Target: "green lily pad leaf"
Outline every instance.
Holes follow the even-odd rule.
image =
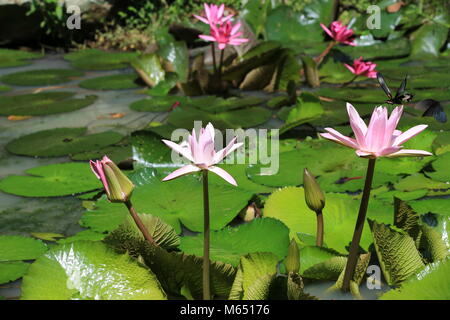
[[[351,57],[352,59],[356,59],[363,56],[366,61],[371,60],[385,58],[389,58],[389,59],[401,57],[409,55],[411,48],[410,44],[407,38],[398,38],[400,39],[395,39],[382,42],[367,46],[340,46],[339,49],[340,50]]]
[[[430,199],[426,199],[415,201],[411,201],[408,203],[414,210],[415,211],[420,214],[425,214],[429,212],[438,214],[450,217],[450,211],[449,200],[447,199],[436,199],[428,198]]]
[[[10,115],[27,116],[36,116],[69,112],[83,108],[91,104],[96,101],[97,96],[93,95],[88,95],[83,98],[72,98],[75,94],[75,92],[40,92],[42,93],[7,96],[0,96],[0,105],[1,103],[0,115],[6,116]]]
[[[91,230],[83,230],[72,236],[57,241],[59,244],[70,243],[77,241],[85,241],[83,240],[90,241],[99,241],[103,240],[106,236],[106,234],[98,233]]]
[[[391,290],[384,294],[379,298],[382,300],[450,300],[450,281],[449,277],[450,273],[450,259],[445,259],[447,260],[431,264],[426,266],[423,271],[418,273],[413,279],[403,282],[400,288],[393,290]]]
[[[411,56],[418,58],[433,58],[439,56],[439,51],[446,41],[448,33],[448,27],[437,23],[425,23],[411,35],[412,40],[411,45],[412,45]]]
[[[276,267],[279,260],[273,253],[253,253],[241,258],[238,270],[229,296],[229,300],[264,300],[268,298],[270,286],[276,275]]]
[[[386,11],[382,11],[380,15],[380,19],[382,22],[379,29],[371,29],[370,31],[374,37],[379,38],[384,38],[388,36],[389,36],[389,34],[393,32],[396,27],[400,22],[402,17],[402,12],[400,9],[399,11],[392,13],[390,13]]]
[[[296,104],[289,112],[286,119],[286,123],[280,128],[280,134],[281,134],[293,128],[302,124],[313,120],[321,116],[324,111],[322,107],[319,99],[312,95],[307,93],[303,93],[298,99]]]
[[[49,300],[91,299],[100,300],[166,300],[166,295],[154,274],[148,269],[142,267],[127,255],[119,255],[102,243],[86,241],[78,241],[73,243],[63,244],[54,248],[31,265],[27,274],[23,280],[21,300],[28,300],[44,299]]]
[[[10,152],[14,154],[30,156],[55,157],[87,151],[94,150],[117,143],[123,139],[123,136],[115,132],[111,131],[88,135],[85,134],[87,130],[84,126],[81,128],[59,128],[41,131],[31,134],[23,136],[8,143],[5,148]]]
[[[47,251],[47,247],[42,241],[31,238],[19,236],[0,236],[0,246],[2,249],[0,252],[0,262],[6,261],[23,260],[28,260],[35,259]]]
[[[96,49],[88,49],[84,50],[79,50],[65,55],[64,59],[70,61],[71,66],[78,69],[89,70],[96,70],[100,71],[107,70],[122,69],[130,66],[130,61],[139,54],[136,52],[108,52]]]
[[[133,154],[131,145],[120,145],[116,145],[108,146],[98,149],[99,150],[88,151],[71,155],[71,159],[77,161],[83,161],[101,159],[106,154],[113,162],[118,163],[122,161],[127,159],[132,158]]]
[[[112,75],[93,78],[85,80],[79,83],[79,86],[86,89],[97,90],[118,90],[131,89],[141,87],[138,83],[139,77],[135,74],[118,74],[116,75]]]
[[[1,284],[17,280],[25,275],[30,265],[30,264],[20,261],[14,261],[12,262],[0,262],[0,284]]]
[[[421,232],[420,227],[420,218],[418,214],[405,202],[396,197],[394,204],[394,224],[397,228],[401,228],[402,230],[406,232],[416,241],[417,241],[419,237]]]
[[[264,24],[268,13],[270,8],[270,2],[266,2],[262,3],[258,0],[249,0],[245,5],[240,12],[240,16],[249,24],[252,29],[253,33],[258,37],[259,35],[264,33]]]
[[[237,109],[241,109],[258,105],[263,103],[264,99],[257,97],[250,96],[241,98],[237,97],[232,97],[225,99],[214,96],[204,96],[197,98],[193,98],[186,102],[187,105],[206,112],[215,114],[233,110]]]
[[[42,58],[40,57],[44,56],[40,53],[31,52],[20,50],[16,50],[1,48],[0,51],[0,68],[13,67],[22,66],[30,64],[32,62],[27,60]]]
[[[275,192],[270,195],[265,204],[264,216],[276,218],[285,223],[289,227],[292,238],[298,232],[314,235],[316,234],[316,215],[306,205],[305,200],[304,189],[295,187],[286,187]],[[347,247],[351,241],[350,236],[353,232],[359,206],[359,202],[346,195],[327,193],[325,197],[326,203],[323,213],[324,217],[324,240],[330,248],[332,248],[340,253],[345,253]],[[386,206],[384,203],[382,208],[375,207],[376,202],[372,201],[368,211],[368,216],[382,222],[390,222],[392,219],[392,212],[383,210]],[[364,230],[360,244],[362,248],[367,249],[372,242],[370,232],[368,226]]]
[[[84,73],[80,71],[68,69],[43,69],[41,70],[31,70],[8,74],[1,77],[0,80],[5,83],[10,85],[25,86],[45,86],[59,84],[71,81],[75,78],[80,77],[84,75]]]
[[[373,195],[376,199],[390,203],[393,203],[394,199],[394,198],[398,198],[404,201],[406,201],[415,200],[423,197],[427,195],[428,191],[427,189],[420,189],[412,191],[404,191],[406,192],[396,190],[388,191],[387,187],[383,186],[378,189],[378,190],[383,191],[382,192],[375,194],[373,189],[371,195]]]
[[[437,137],[433,142],[433,153],[437,155],[441,155],[447,153],[447,151],[450,155],[450,131],[445,131],[447,132],[439,132],[438,136]]]
[[[341,256],[337,256],[328,259],[313,266],[309,268],[304,271],[302,276],[305,278],[321,280],[337,280],[344,269],[345,269],[347,261],[347,257]]]
[[[7,193],[28,197],[55,197],[80,193],[100,188],[101,184],[92,172],[88,163],[63,163],[37,167],[24,171],[30,176],[22,176],[12,175],[0,180],[0,190]]]
[[[168,167],[174,166],[171,159],[171,154],[172,150],[165,145],[158,136],[151,132],[142,130],[134,132],[131,137],[131,142],[133,149],[133,157],[136,161],[137,165],[145,167],[158,167],[164,164]]]
[[[210,254],[211,260],[224,262],[236,266],[239,264],[240,257],[249,253],[262,252],[271,252],[280,260],[286,256],[289,243],[289,229],[281,222],[272,218],[260,218],[234,228],[227,228],[211,233],[210,248]],[[193,237],[182,237],[181,242],[180,249],[186,253],[199,256],[203,256],[203,233]],[[272,234],[270,238],[266,236],[268,233]]]
[[[450,184],[438,181],[432,180],[419,173],[416,173],[405,178],[394,184],[395,189],[403,191],[412,191],[425,188],[429,190],[428,195],[446,194],[446,190],[450,189]]]
[[[253,127],[266,122],[271,116],[271,112],[266,109],[258,107],[253,107],[235,110],[214,114],[212,114],[191,108],[178,107],[174,111],[170,113],[168,120],[169,123],[176,127],[190,129],[194,127],[194,121],[201,121],[205,123],[211,122],[215,128],[221,129],[246,128]]]
[[[426,175],[433,179],[434,180],[444,182],[448,184],[450,189],[450,174],[448,168],[448,164],[450,160],[450,151],[439,156],[438,157],[432,164],[433,168],[434,168],[435,172],[426,172]]]
[[[165,76],[164,80],[159,82],[159,83],[147,91],[148,94],[152,96],[166,96],[176,85],[178,81],[178,76],[176,73],[168,72]]]
[[[144,112],[160,112],[169,111],[172,106],[176,103],[180,103],[180,105],[185,105],[190,99],[186,97],[182,96],[162,96],[160,97],[156,97],[148,98],[140,100],[134,102],[130,105],[130,109],[137,111]]]
[[[146,174],[146,181],[144,185],[137,186],[133,193],[133,204],[138,212],[149,212],[153,215],[158,217],[173,227],[177,233],[181,232],[180,222],[192,231],[203,231],[203,217],[202,182],[194,175],[190,175],[166,182],[161,181],[164,176]],[[217,230],[222,228],[235,218],[241,209],[245,207],[253,195],[253,192],[230,186],[223,182],[219,184],[210,184],[209,191],[210,202],[215,204],[210,208],[211,230]],[[95,210],[88,211],[81,217],[82,225],[98,232],[111,231],[118,227],[129,213],[124,205],[107,202],[106,196],[97,201]]]
[[[59,238],[63,238],[64,236],[64,235],[56,233],[31,233],[32,236],[39,239],[47,241],[56,241],[58,237]]]
[[[233,176],[236,181],[239,188],[250,191],[256,193],[271,193],[274,189],[274,188],[262,185],[254,182],[247,177],[246,172],[247,165],[243,164],[221,164],[217,165]],[[212,175],[208,178],[210,182],[216,184],[221,184],[223,179],[216,175]]]
[[[429,227],[425,225],[422,225],[421,228],[422,233],[420,247],[426,249],[428,254],[427,258],[432,262],[445,259],[449,254],[450,251],[442,237],[443,237],[438,231],[433,228]]]
[[[303,275],[304,271],[310,268],[315,265],[323,262],[333,257],[341,256],[340,254],[334,250],[322,247],[315,246],[314,244],[310,246],[306,246],[300,249],[300,274]]]
[[[302,170],[306,167],[317,176],[327,172],[349,168],[353,165],[353,161],[358,160],[352,150],[324,140],[320,140],[306,139],[301,143],[292,151],[281,152],[279,156],[279,166],[273,166],[271,167],[266,164],[251,164],[247,169],[247,174],[250,179],[257,183],[273,187],[292,186],[296,186],[303,183],[303,177]],[[333,154],[333,157],[323,157],[324,154]],[[293,172],[291,168],[298,168],[297,172]]]
[[[12,90],[11,89],[11,87],[3,85],[0,85],[0,92],[4,92]]]
[[[175,72],[178,76],[179,81],[183,83],[187,82],[189,70],[189,54],[188,49],[184,41],[178,41],[174,42],[170,42],[163,45],[159,48],[158,53],[163,59],[169,62],[170,66],[169,71]]]
[[[161,64],[160,59],[158,55],[154,53],[149,53],[151,54],[146,54],[135,58],[131,63],[133,67],[142,79],[146,84],[152,87],[156,85],[165,79],[165,72]]]
[[[373,236],[375,248],[380,264],[382,270],[386,280],[389,285],[394,285],[398,284],[417,272],[419,270],[424,267],[419,251],[416,248],[414,241],[409,235],[400,233],[391,229],[386,225],[369,219],[369,223]]]

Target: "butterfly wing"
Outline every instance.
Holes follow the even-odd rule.
[[[378,71],[377,75],[377,79],[381,87],[385,93],[388,97],[389,99],[393,99],[392,94],[384,79],[384,77]]]

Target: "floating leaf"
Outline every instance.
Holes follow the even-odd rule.
[[[411,56],[419,58],[431,58],[439,56],[439,51],[446,41],[448,32],[448,27],[437,23],[425,23],[417,30],[411,35],[412,40],[411,44],[412,44]]]
[[[413,209],[415,211],[420,214],[425,214],[430,212],[440,214],[445,216],[450,217],[450,206],[448,205],[449,201],[448,199],[430,198],[429,199],[425,199],[417,201],[411,201],[408,203]]]
[[[31,233],[32,236],[39,239],[47,241],[56,241],[58,237],[59,238],[63,238],[64,236],[64,235],[56,233],[39,233],[33,232],[35,233]]]
[[[70,243],[72,242],[85,240],[90,241],[99,241],[103,240],[106,236],[105,234],[95,232],[91,230],[83,230],[74,235],[73,236],[58,240],[58,244]]]
[[[96,150],[116,143],[122,140],[124,136],[112,131],[108,131],[96,134],[86,135],[87,128],[82,127],[80,128],[59,128],[41,131],[27,135],[21,137],[11,141],[5,147],[8,151],[14,154],[30,156],[55,157],[71,154],[75,154],[92,150]]]
[[[450,300],[450,281],[449,277],[450,273],[450,259],[445,259],[447,260],[428,265],[412,279],[402,283],[401,287],[397,289],[389,291],[380,297],[381,300]]]
[[[165,72],[161,64],[160,59],[158,55],[154,53],[150,53],[137,57],[132,61],[132,65],[136,71],[140,76],[144,82],[148,85],[152,87],[156,85],[162,81],[164,81],[165,76]]]
[[[42,54],[38,53],[25,51],[21,50],[16,50],[1,48],[0,51],[0,68],[10,67],[14,67],[27,65],[31,63],[30,59],[37,59],[42,57]]]
[[[393,285],[398,284],[405,280],[409,277],[414,274],[420,269],[424,267],[420,254],[416,248],[414,241],[409,235],[400,233],[393,230],[384,224],[373,221],[369,219],[369,224],[371,228],[373,236],[375,248],[380,264],[382,270],[386,280],[389,285]]]
[[[42,241],[31,238],[24,237],[20,236],[6,236],[2,235],[4,236],[0,236],[0,247],[2,248],[0,251],[0,262],[6,261],[23,260],[28,260],[35,259],[45,252],[47,251],[47,247]]]
[[[106,70],[120,69],[125,68],[130,66],[129,62],[139,54],[136,52],[108,52],[96,49],[87,49],[83,50],[79,50],[65,55],[64,59],[69,60],[72,67],[85,70],[97,70],[101,71]]]
[[[189,101],[187,97],[181,96],[165,96],[161,97],[156,97],[148,98],[140,100],[134,102],[130,105],[130,109],[137,111],[146,112],[158,112],[169,111],[172,106],[177,103],[180,103],[181,106]]]
[[[303,93],[298,99],[296,105],[290,110],[288,115],[286,119],[286,123],[280,128],[280,134],[285,132],[304,123],[309,122],[321,116],[324,110],[321,105],[320,100],[311,94]]]
[[[450,188],[450,184],[438,181],[436,181],[426,178],[423,174],[417,173],[403,179],[393,185],[397,190],[408,191],[412,191],[425,188],[429,190],[429,196],[434,192],[435,194],[439,194],[438,190],[446,190]]]
[[[15,261],[11,262],[0,262],[0,284],[1,284],[17,280],[18,279],[25,275],[30,265],[27,263],[19,261]]]
[[[426,175],[430,177],[435,180],[440,181],[447,183],[450,183],[450,174],[448,168],[448,164],[450,160],[450,152],[448,152],[441,155],[433,162],[432,163],[433,169],[434,167],[435,172],[426,172]],[[450,184],[449,187],[450,189]]]
[[[74,194],[89,191],[100,188],[101,184],[92,172],[88,163],[61,163],[37,167],[24,171],[30,176],[24,176],[12,175],[0,180],[0,190],[12,194],[27,197],[55,197]]]
[[[177,233],[181,232],[180,222],[192,231],[203,231],[203,215],[202,184],[196,176],[190,175],[167,182],[161,181],[164,176],[146,174],[146,180],[144,185],[137,186],[133,193],[133,204],[138,212],[148,212],[160,218],[174,228]],[[236,217],[240,210],[246,206],[253,193],[245,190],[227,185],[224,182],[220,184],[210,184],[210,202],[216,204],[210,208],[212,230],[220,229]],[[124,220],[128,213],[125,206],[108,202],[105,196],[96,202],[96,208],[85,213],[81,219],[83,225],[89,227],[98,232],[110,231],[116,229]]]
[[[6,116],[10,115],[19,116],[38,116],[42,115],[55,114],[77,110],[85,107],[96,101],[97,96],[93,95],[88,95],[83,98],[72,98],[75,94],[75,92],[40,92],[42,93],[7,96],[0,96],[0,103],[2,107],[0,110],[0,115]]]
[[[229,296],[229,300],[267,300],[269,293],[270,285],[276,274],[276,267],[278,259],[274,254],[268,253],[253,253],[241,258],[239,266],[234,283]]]
[[[236,266],[239,264],[240,257],[249,253],[262,252],[272,252],[280,261],[287,254],[287,250],[289,243],[289,230],[285,225],[276,219],[268,218],[260,218],[234,228],[230,227],[217,231],[211,233],[210,248],[210,256],[211,260],[224,262]],[[181,250],[188,254],[203,256],[203,233],[193,237],[182,237],[180,246]],[[270,233],[270,237],[266,236]]]
[[[275,192],[270,195],[265,204],[263,216],[276,218],[282,221],[289,227],[292,237],[298,232],[315,235],[316,233],[316,215],[307,206],[304,200],[304,188],[286,187]],[[323,211],[324,219],[324,240],[329,247],[341,253],[345,253],[347,247],[351,240],[350,236],[353,232],[357,215],[359,205],[359,201],[351,199],[348,195],[326,193],[326,205]],[[376,202],[372,201],[368,211],[368,216],[382,222],[390,222],[392,218],[392,212],[385,210],[385,203],[378,209]],[[368,225],[364,230],[360,244],[362,248],[367,249],[372,242]]]
[[[51,250],[31,265],[27,274],[23,280],[21,299],[26,300],[69,300],[73,299],[118,300],[165,300],[166,296],[156,278],[150,270],[142,267],[127,255],[119,255],[100,242],[78,241],[73,243],[59,245]]]
[[[79,86],[86,89],[97,90],[118,90],[131,89],[141,87],[137,82],[139,78],[136,74],[118,74],[116,75],[112,75],[93,78],[87,79],[79,83]]]
[[[1,81],[7,84],[21,86],[45,86],[59,84],[71,81],[75,78],[80,77],[84,75],[84,73],[76,70],[66,69],[43,69],[41,70],[31,70],[12,73],[5,75],[0,78]]]

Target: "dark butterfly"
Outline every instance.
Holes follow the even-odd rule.
[[[385,101],[387,102],[385,103],[392,104],[401,104],[406,103],[411,101],[414,95],[405,91],[406,89],[407,77],[405,77],[397,91],[395,95],[396,96],[393,96],[383,77],[380,73],[377,73],[377,79],[381,87],[389,99]]]

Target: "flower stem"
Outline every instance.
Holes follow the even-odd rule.
[[[322,61],[325,57],[336,44],[336,42],[335,41],[331,41],[325,49],[319,56],[315,58],[317,68],[321,63]]]
[[[153,238],[148,231],[142,222],[134,208],[130,200],[127,200],[125,203],[134,221],[143,235],[146,240],[151,244],[153,245],[157,245]]]
[[[224,50],[221,50],[220,56],[219,69],[218,68],[219,75],[218,79],[219,85],[221,85],[222,75],[222,69],[224,54]]]
[[[209,209],[209,203],[208,180],[208,170],[203,170],[203,195],[204,217],[204,241],[203,264],[203,300],[210,300],[211,296],[210,291],[210,261],[209,254],[210,232]]]
[[[215,42],[211,43],[212,53],[213,62],[213,66],[214,74],[217,74],[217,67],[216,62],[215,47],[214,43]]]
[[[365,221],[371,189],[373,177],[376,158],[370,159],[369,160],[367,171],[365,183],[360,206],[356,224],[350,248],[343,281],[342,290],[344,291],[348,291],[350,287],[350,282],[353,278],[354,273],[358,259],[359,253],[359,245],[362,234]]]
[[[353,82],[357,79],[358,75],[355,75],[351,80],[341,85],[341,89],[343,87],[345,87]]]
[[[316,243],[317,246],[322,247],[323,245],[324,230],[323,217],[322,211],[318,211],[316,212],[317,222]]]

